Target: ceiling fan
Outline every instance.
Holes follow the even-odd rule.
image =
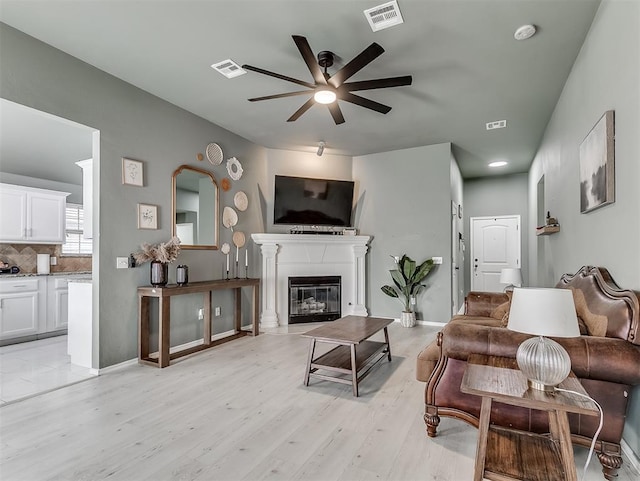
[[[314,94],[286,121],[291,122],[296,120],[316,103],[326,104],[336,125],[344,123],[345,120],[337,101],[341,100],[385,114],[390,111],[391,107],[352,93],[353,91],[377,89],[411,85],[412,81],[412,76],[405,76],[350,82],[344,82],[351,77],[383,53],[384,49],[378,44],[374,42],[334,74],[330,75],[327,70],[334,63],[334,54],[329,51],[322,51],[315,57],[306,38],[297,34],[292,37],[306,64],[313,78],[313,83],[297,79],[246,64],[241,68],[304,86],[311,90],[296,91],[247,99],[252,102],[309,94]]]

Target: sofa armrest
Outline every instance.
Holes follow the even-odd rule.
[[[470,291],[465,299],[465,315],[474,316],[482,316],[489,317],[492,311],[498,306],[508,301],[509,297],[504,293],[490,292]]]
[[[583,336],[576,338],[553,338],[567,350],[572,362],[572,370],[578,378],[592,379],[631,385],[640,385],[640,347],[621,339],[590,336]],[[458,323],[446,325],[442,332],[442,356],[467,361],[469,354],[480,354],[515,358],[517,349],[521,342],[533,336],[512,331],[505,328],[462,324]]]

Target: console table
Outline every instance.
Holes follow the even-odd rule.
[[[259,290],[260,280],[252,278],[240,279],[219,280],[192,282],[184,286],[172,285],[161,287],[144,286],[138,288],[139,308],[138,312],[139,334],[139,362],[163,368],[169,366],[171,360],[191,354],[248,335],[258,336],[259,332],[258,322],[259,304]],[[170,301],[173,296],[203,293],[204,318],[203,323],[203,343],[198,345],[170,353]],[[215,290],[227,290],[233,288],[235,301],[234,324],[234,333],[223,338],[212,340],[211,317],[211,292]],[[153,358],[150,354],[149,338],[150,330],[150,302],[152,298],[158,299],[158,356]],[[243,287],[252,287],[252,330],[243,330],[241,326],[242,312],[241,291]]]
[[[561,392],[548,393],[528,388],[527,379],[517,367],[515,359],[474,354],[469,357],[460,390],[466,393],[482,396],[482,402],[479,423],[479,435],[477,448],[474,481],[485,479],[500,481],[511,480],[543,481],[554,480],[577,481],[567,412],[598,416],[597,406],[591,401],[571,393]],[[542,435],[489,424],[492,401],[546,411],[549,417],[549,435]],[[586,392],[576,377],[572,374],[558,386],[584,395]]]

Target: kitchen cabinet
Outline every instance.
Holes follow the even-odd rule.
[[[83,227],[83,238],[88,239],[92,239],[93,237],[92,229],[93,225],[92,215],[93,207],[93,159],[87,159],[87,160],[76,162],[76,164],[82,169],[83,181],[83,214],[84,218]]]
[[[70,194],[68,193],[7,184],[0,184],[0,217],[2,221],[0,225],[0,242],[39,244],[63,244],[65,239],[65,217],[66,197]]]
[[[46,327],[42,321],[46,307],[46,298],[44,294],[46,290],[46,278],[33,278],[16,277],[0,280],[0,340],[24,336],[35,335]]]
[[[47,303],[46,326],[46,331],[51,332],[59,330],[67,329],[68,319],[68,277],[47,277]]]

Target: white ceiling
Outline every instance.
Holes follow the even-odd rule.
[[[527,171],[566,79],[599,5],[599,0],[398,0],[405,24],[373,33],[362,12],[384,1],[338,0],[199,0],[77,1],[69,0],[0,0],[1,21],[252,141],[270,148],[315,151],[318,141],[325,140],[327,154],[360,155],[451,141],[464,178]],[[308,98],[304,96],[250,103],[247,98],[297,90],[300,86],[253,72],[230,80],[210,68],[211,64],[228,58],[307,81],[312,79],[290,35],[306,36],[314,52],[330,50],[338,56],[333,73],[374,41],[387,51],[354,76],[351,81],[412,74],[412,86],[359,92],[362,96],[393,107],[386,116],[345,102],[339,103],[347,123],[336,126],[325,106],[317,105],[292,124],[285,121]],[[512,38],[516,28],[530,22],[540,29],[532,39],[518,42]],[[486,132],[485,122],[507,119],[507,129]],[[509,165],[497,172],[487,169],[488,162],[499,159],[509,160]]]

